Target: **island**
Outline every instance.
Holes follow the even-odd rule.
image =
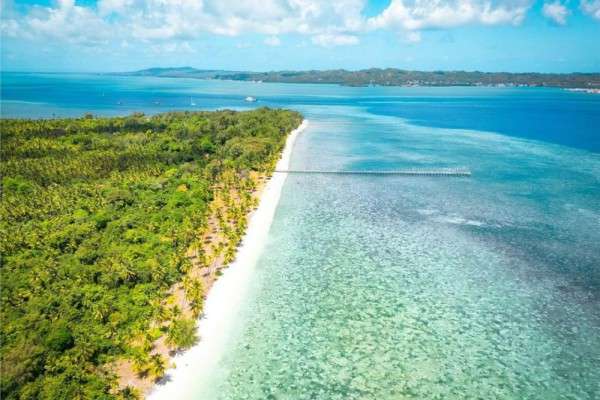
[[[463,86],[538,87],[577,88],[586,89],[600,89],[600,73],[522,73],[463,71],[415,71],[392,68],[375,68],[353,71],[343,69],[327,70],[258,72],[215,70],[203,70],[190,67],[181,67],[177,68],[151,68],[138,71],[117,73],[117,75],[130,76],[147,76],[181,78],[216,79],[262,82],[332,84],[351,86]]]
[[[246,229],[250,212],[256,208],[261,190],[273,172],[290,132],[300,125],[303,117],[295,111],[261,108],[250,111],[172,112],[150,116],[139,113],[125,117],[99,118],[92,115],[74,119],[29,120],[1,119],[0,126],[3,137],[1,170],[3,193],[1,211],[3,284],[2,293],[2,399],[33,398],[73,399],[80,398],[139,398],[163,377],[173,354],[198,342],[196,327],[208,289],[233,259]]]

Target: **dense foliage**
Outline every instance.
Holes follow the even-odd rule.
[[[600,73],[570,73],[566,74],[548,73],[520,73],[465,71],[415,71],[392,68],[381,69],[376,68],[354,71],[342,70],[281,71],[261,72],[244,72],[209,70],[200,70],[188,67],[183,68],[155,68],[128,73],[124,75],[197,78],[204,79],[208,78],[217,79],[293,83],[319,83],[338,84],[352,86],[365,86],[370,85],[393,86],[415,85],[424,86],[466,86],[489,85],[513,85],[576,88],[600,88]]]
[[[131,338],[147,331],[151,320],[165,320],[159,303],[169,288],[183,279],[190,263],[184,254],[200,228],[206,224],[207,206],[221,188],[219,181],[224,174],[243,180],[250,170],[270,172],[285,142],[286,134],[298,125],[301,118],[298,113],[282,110],[259,109],[247,112],[224,111],[189,113],[169,113],[148,117],[141,114],[120,118],[94,118],[43,120],[0,120],[2,136],[1,273],[1,398],[6,399],[56,399],[109,398],[128,395],[130,391],[114,392],[114,377],[104,366],[119,357],[139,350],[131,347]],[[176,315],[167,340],[177,347],[189,346],[195,340],[193,325]],[[151,356],[152,367],[159,376],[165,367],[160,356]],[[201,292],[201,287],[186,283],[190,292]]]

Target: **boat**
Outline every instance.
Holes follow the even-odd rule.
[[[255,102],[258,100],[255,97],[249,96],[245,98],[245,101],[248,102]]]
[[[190,106],[196,106],[196,103],[192,100],[194,99],[190,98]]]

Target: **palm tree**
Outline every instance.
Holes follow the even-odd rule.
[[[166,367],[165,362],[163,358],[160,354],[153,354],[150,358],[150,368],[152,373],[156,380],[157,380],[163,377],[165,373]]]
[[[174,319],[178,317],[182,314],[182,310],[181,309],[178,305],[175,305],[169,309],[171,319]]]
[[[139,376],[144,376],[148,373],[149,367],[148,362],[149,364],[149,359],[147,354],[143,351],[136,351],[131,354],[130,358],[131,358],[133,364],[134,370]]]
[[[190,307],[194,316],[197,317],[200,313],[203,307],[203,298],[204,292],[202,283],[199,279],[186,278],[184,281],[184,288],[186,295],[186,297],[190,303]]]
[[[138,390],[129,386],[128,386],[123,389],[119,392],[124,400],[135,400],[140,399],[140,396]]]
[[[196,329],[195,320],[179,318],[172,322],[167,333],[166,342],[171,348],[184,349],[193,346],[198,340]]]

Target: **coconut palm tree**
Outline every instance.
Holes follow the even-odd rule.
[[[150,370],[153,376],[154,376],[156,380],[161,379],[164,375],[166,370],[166,366],[165,362],[163,358],[160,354],[153,354],[150,358]]]
[[[172,322],[167,333],[166,342],[171,348],[178,349],[183,349],[191,347],[196,343],[198,339],[195,321],[196,320],[179,318]]]

